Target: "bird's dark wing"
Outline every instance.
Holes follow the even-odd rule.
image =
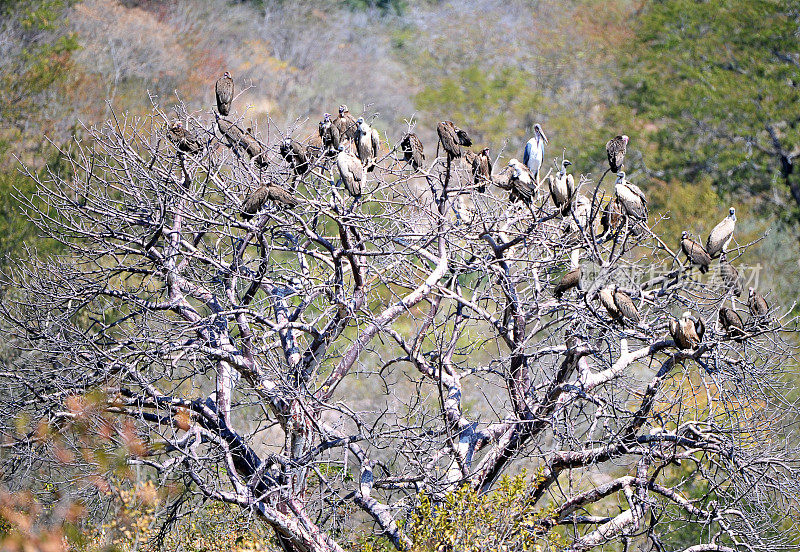
[[[576,267],[564,275],[554,289],[554,294],[556,298],[560,298],[565,292],[579,284],[582,272],[580,267]]]
[[[230,109],[233,98],[234,88],[233,78],[222,76],[216,83],[215,90],[218,112],[224,116],[229,114]]]
[[[466,131],[456,127],[455,130],[460,144],[468,147],[472,145],[472,142]]]
[[[617,291],[614,295],[615,304],[622,314],[627,318],[637,323],[640,321],[640,316],[634,303],[630,296],[623,292]]]
[[[461,148],[456,134],[454,125],[448,121],[438,123],[437,128],[437,133],[443,148],[452,157],[461,157]]]

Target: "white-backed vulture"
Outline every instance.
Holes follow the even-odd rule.
[[[176,147],[179,151],[192,154],[201,152],[204,146],[195,133],[183,127],[182,122],[175,119],[169,126],[167,134],[168,138]]]
[[[467,133],[463,130],[455,126],[452,121],[442,121],[437,126],[437,133],[442,147],[450,158],[458,158],[462,156],[463,151],[462,146],[470,147],[473,144]]]
[[[368,172],[374,171],[375,166],[375,162],[379,152],[380,144],[380,138],[377,130],[369,126],[366,122],[363,117],[359,117],[356,122],[356,131],[355,135],[356,151],[360,160]]]
[[[553,202],[562,215],[566,215],[570,210],[575,189],[573,174],[567,174],[567,167],[571,165],[570,160],[563,160],[561,170],[555,175],[549,175],[549,190]]]
[[[610,170],[615,173],[621,171],[624,161],[624,157],[629,139],[628,135],[619,135],[607,142],[606,147],[607,154]]]
[[[404,156],[404,160],[417,170],[421,167],[425,159],[423,147],[422,143],[418,136],[414,133],[407,133],[400,143],[400,149]]]
[[[729,213],[721,222],[716,225],[709,235],[706,246],[706,250],[712,258],[716,258],[722,252],[726,251],[727,247],[733,236],[736,221],[735,208],[730,207]]]
[[[336,157],[336,161],[343,185],[350,195],[356,198],[361,195],[361,188],[364,178],[364,169],[359,159],[350,152],[344,151],[344,147],[340,145],[340,151]]]
[[[225,116],[229,114],[234,95],[234,82],[230,73],[231,72],[226,71],[223,76],[216,81],[215,88],[215,92],[218,114]]]
[[[681,237],[681,249],[691,264],[696,265],[699,267],[700,272],[704,274],[708,272],[710,263],[713,261],[701,244],[696,241],[691,239],[688,231],[683,231]]]

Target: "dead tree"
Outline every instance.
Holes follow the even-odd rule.
[[[360,199],[343,194],[335,164],[309,148],[310,171],[297,176],[277,152],[281,144],[256,135],[270,161],[258,165],[216,130],[213,117],[182,117],[202,145],[200,153],[178,152],[166,138],[169,118],[157,108],[147,118],[114,118],[62,152],[64,173],[29,174],[40,186],[26,208],[44,236],[64,245],[60,257],[19,259],[7,280],[2,312],[21,353],[3,374],[7,477],[44,460],[33,437],[16,432],[10,420],[19,414],[52,423],[68,413],[64,401],[93,389],[102,392],[105,411],[136,422],[147,451],[130,459],[166,480],[185,479],[205,498],[237,504],[273,527],[285,551],[341,551],[331,535],[356,519],[331,513],[351,504],[400,550],[411,543],[398,522],[410,513],[420,490],[435,499],[463,485],[489,493],[500,475],[525,466],[533,473],[531,507],[545,512],[528,531],[566,533],[571,551],[589,550],[609,542],[637,538],[661,551],[675,522],[694,526],[701,540],[686,550],[781,550],[794,526],[777,513],[796,509],[798,495],[797,412],[787,371],[794,367],[795,320],[776,304],[763,320],[748,319],[745,305],[709,274],[699,275],[679,254],[680,236],[658,236],[645,223],[618,217],[618,225],[601,236],[597,226],[608,195],[583,178],[574,208],[562,216],[541,188],[528,204],[508,202],[507,192],[493,186],[479,194],[467,165],[438,158],[418,172],[387,154],[366,177]],[[706,331],[697,349],[679,350],[669,333],[670,321],[688,309],[705,321]],[[608,311],[598,297],[608,287],[630,297],[640,321]],[[251,218],[240,217],[246,197],[264,186],[293,196],[293,201],[264,200]],[[556,299],[552,291],[579,249],[580,283]],[[716,319],[726,303],[744,317],[744,331],[730,336]],[[744,274],[748,245],[735,243],[729,254]]]

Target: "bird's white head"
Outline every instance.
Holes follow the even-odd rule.
[[[748,293],[749,297],[751,297],[755,295],[755,288],[751,287],[748,288]]]
[[[232,78],[232,76],[230,72],[229,71],[225,71],[223,76],[226,78]]]
[[[626,135],[622,135],[622,139],[626,147],[629,141],[629,137]]]
[[[687,239],[689,236],[689,232],[685,230],[684,230],[681,235],[681,239]]]
[[[345,150],[346,149],[344,144],[340,144],[337,149],[338,149],[339,152],[344,152]]]
[[[288,137],[284,139],[283,144],[283,145],[287,147],[291,146],[291,138],[288,138]]]
[[[549,142],[547,138],[542,129],[541,125],[537,122],[534,126],[534,134],[537,136],[541,137],[545,144],[549,144]]]
[[[356,125],[360,127],[365,126],[367,126],[363,117],[359,117],[356,121]]]
[[[690,310],[683,312],[682,317],[684,319],[688,319],[692,318],[692,314],[691,310]]]
[[[729,217],[735,221],[736,221],[735,209],[734,207],[730,207],[729,212]]]
[[[617,174],[617,182],[620,182],[625,180],[626,174],[624,171],[619,171]]]
[[[342,116],[346,113],[348,112],[348,106],[343,104],[339,106],[339,115]]]

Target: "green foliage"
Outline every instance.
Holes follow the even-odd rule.
[[[504,476],[494,492],[481,495],[467,485],[447,494],[441,503],[435,503],[425,494],[419,496],[419,505],[408,526],[407,532],[413,543],[412,552],[431,552],[442,550],[442,544],[447,550],[471,551],[542,550],[552,546],[559,548],[563,545],[557,535],[549,533],[545,535],[538,534],[534,529],[536,522],[549,514],[547,510],[534,507],[531,497],[533,483],[527,482],[525,472],[513,477]]]
[[[524,113],[537,108],[542,102],[541,94],[527,85],[532,76],[516,68],[507,67],[487,68],[475,63],[458,70],[455,74],[442,77],[440,81],[423,89],[415,98],[416,104],[420,109],[436,115],[438,120],[451,119],[468,128],[471,134],[479,140],[490,140],[499,141],[506,136],[514,121],[524,117]]]
[[[796,40],[800,18],[797,1],[765,0],[742,2],[734,0],[669,0],[648,3],[640,16],[636,38],[627,50],[631,56],[627,61],[626,102],[640,117],[652,123],[645,125],[644,135],[657,146],[648,160],[650,167],[672,178],[695,182],[706,174],[713,179],[719,192],[766,195],[776,186],[781,187],[779,196],[786,197],[779,149],[792,154],[800,145],[800,133],[797,106],[800,99],[800,43]],[[785,174],[793,180],[799,175]]]
[[[0,120],[15,124],[28,123],[33,115],[40,112],[46,107],[40,96],[54,87],[65,82],[69,79],[73,65],[72,54],[80,47],[73,33],[58,34],[64,24],[63,13],[70,2],[63,0],[41,0],[33,3],[24,3],[10,2],[0,6],[0,13],[7,17],[16,16],[15,24],[22,36],[22,49],[12,58],[0,77]]]

